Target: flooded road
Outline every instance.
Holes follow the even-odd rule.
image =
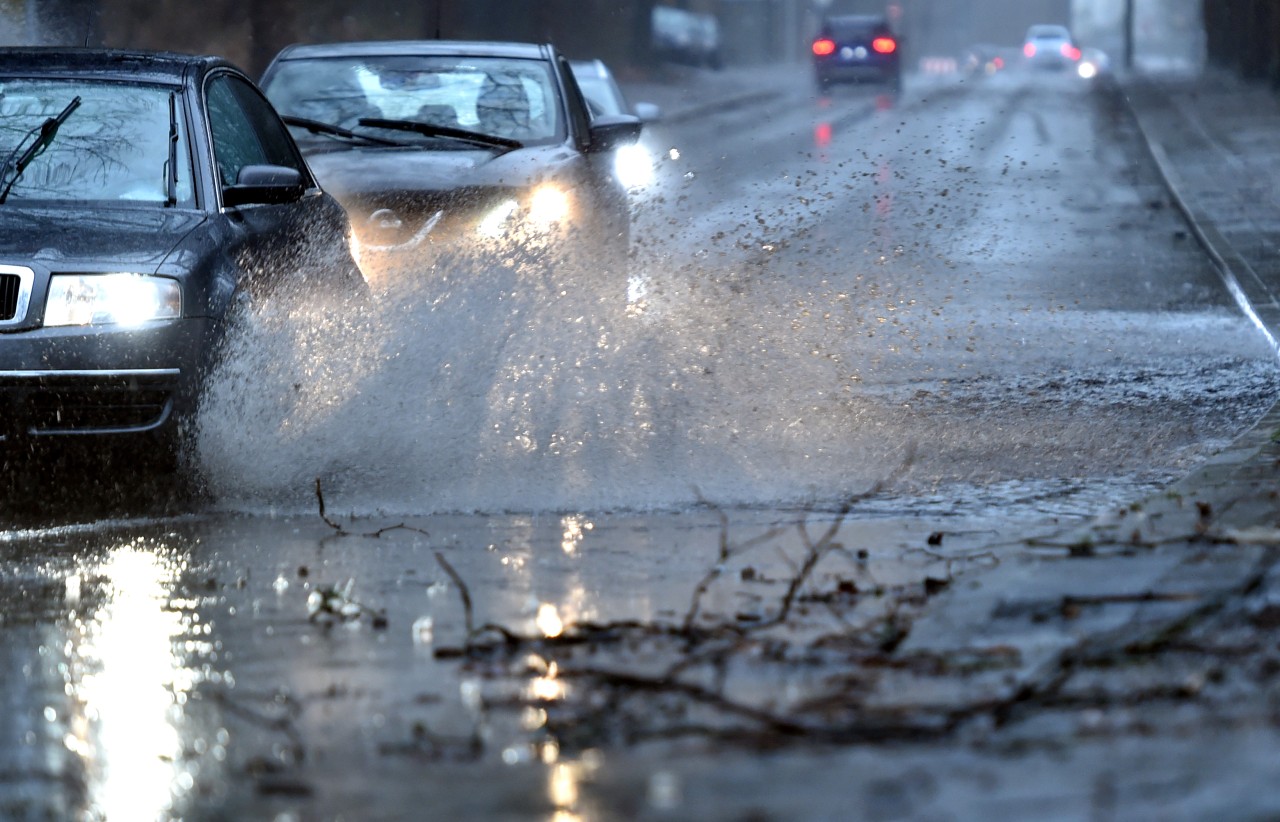
[[[1065,77],[1009,77],[974,86],[911,86],[899,101],[850,90],[817,99],[803,83],[781,104],[653,129],[659,180],[637,198],[636,256],[616,272],[545,269],[532,259],[493,268],[438,265],[409,283],[393,279],[367,316],[263,314],[245,332],[211,392],[198,437],[200,492],[193,499],[153,487],[114,514],[91,475],[19,482],[0,523],[4,608],[3,806],[30,817],[397,818],[431,794],[437,818],[590,818],[581,785],[644,763],[618,806],[679,815],[678,783],[630,746],[656,739],[709,736],[805,702],[822,678],[823,638],[884,649],[929,592],[1028,548],[1025,541],[1154,491],[1228,442],[1272,405],[1277,365],[1181,225],[1119,101]],[[734,694],[713,723],[660,700],[635,709],[574,663],[637,677],[683,665]],[[600,630],[590,651],[560,639]],[[40,496],[85,481],[53,507]]]

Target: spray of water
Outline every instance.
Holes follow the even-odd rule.
[[[1197,374],[1185,374],[1183,360],[1126,375],[1081,373],[1064,349],[1062,363],[1016,379],[985,379],[966,369],[980,356],[996,370],[1022,356],[1002,322],[978,323],[973,316],[899,298],[919,276],[908,261],[883,260],[850,292],[811,272],[807,278],[691,257],[598,262],[564,261],[533,253],[512,258],[451,255],[382,268],[372,306],[264,305],[242,321],[209,388],[199,424],[198,459],[215,497],[236,509],[307,510],[319,478],[334,509],[374,513],[645,510],[687,506],[700,498],[724,505],[793,505],[834,500],[883,479],[914,449],[916,463],[903,480],[921,490],[951,481],[998,482],[1012,478],[1078,476],[1132,464],[1179,470],[1178,449],[1207,437],[1182,421],[1197,415],[1195,385],[1212,384],[1240,417],[1265,407],[1275,378],[1265,363],[1241,359],[1227,347],[1217,359],[1199,349]],[[1025,318],[1017,330],[1072,340],[1160,339],[1175,334],[1207,341],[1247,337],[1238,318],[1065,313]],[[1093,396],[1089,385],[1114,385]]]

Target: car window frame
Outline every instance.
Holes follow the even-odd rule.
[[[247,123],[266,163],[296,169],[300,174],[304,189],[309,192],[317,189],[318,185],[296,143],[275,109],[255,82],[240,72],[227,68],[220,68],[205,74],[201,84],[201,111],[204,117],[211,164],[212,182],[219,207],[225,209],[224,192],[227,187],[234,185],[238,170],[230,183],[224,182],[218,151],[219,140],[215,133],[210,91],[214,84],[224,81],[234,84],[228,88],[242,88],[256,103],[260,103],[260,109],[265,115],[263,122],[273,127],[282,138],[281,142],[289,163],[273,161],[251,114],[245,107],[243,100],[232,91],[231,96]],[[241,169],[253,163],[241,164]]]
[[[579,151],[586,152],[591,143],[590,130],[592,118],[586,99],[574,76],[568,58],[555,52],[552,56],[558,77],[559,89],[562,99],[561,103],[571,139]]]

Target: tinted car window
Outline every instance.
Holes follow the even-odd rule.
[[[67,117],[44,149],[37,153],[20,176],[5,179],[13,184],[5,200],[77,201],[110,201],[123,205],[162,206],[169,198],[166,174],[170,159],[171,90],[163,87],[125,83],[56,80],[0,79],[0,157],[16,159],[35,139],[42,122],[61,113],[78,96],[81,102]],[[179,205],[190,205],[193,197],[193,180],[180,98],[175,97],[174,118],[178,131],[175,195]]]
[[[829,35],[838,38],[867,38],[890,34],[890,30],[887,24],[882,20],[872,20],[840,19],[836,18],[829,20],[825,28]]]
[[[241,168],[247,165],[270,164],[296,168],[306,176],[305,170],[292,146],[288,133],[265,101],[245,81],[230,75],[219,75],[211,80],[206,89],[213,143],[222,183],[226,185],[234,184]]]

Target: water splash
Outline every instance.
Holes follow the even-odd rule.
[[[356,513],[641,510],[688,507],[700,498],[724,505],[795,505],[829,500],[864,489],[891,472],[914,444],[917,457],[903,483],[931,492],[943,483],[1180,470],[1198,444],[1237,433],[1271,402],[1275,370],[1256,356],[1246,324],[1229,314],[1138,315],[1055,312],[1020,314],[1018,323],[912,300],[860,273],[857,292],[822,277],[799,284],[763,269],[716,268],[694,257],[686,264],[633,260],[631,271],[523,260],[488,263],[443,259],[427,268],[397,272],[372,307],[359,311],[318,308],[260,311],[238,330],[229,356],[215,375],[201,416],[198,455],[210,487],[222,505],[248,510],[309,510],[318,477],[331,506]],[[1154,365],[1080,372],[1074,352],[1041,340],[1037,347],[1061,358],[1020,366],[1028,334],[1108,345],[1123,339]],[[881,281],[902,281],[907,262],[878,261]]]

